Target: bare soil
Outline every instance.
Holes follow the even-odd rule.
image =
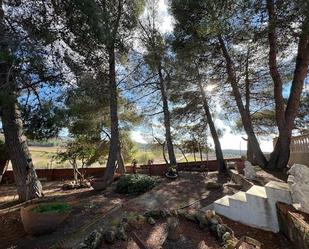
[[[106,213],[117,206],[122,206],[113,216],[119,216],[124,212],[134,211],[142,214],[147,210],[167,207],[168,208],[178,208],[185,207],[189,209],[197,209],[210,204],[215,200],[227,194],[231,194],[238,191],[232,187],[227,187],[216,189],[206,189],[206,183],[211,180],[223,183],[227,183],[229,179],[225,177],[218,179],[218,175],[214,173],[207,174],[190,172],[181,174],[181,177],[173,181],[162,178],[158,186],[144,194],[136,197],[116,194],[113,190],[113,186],[104,191],[96,192],[91,189],[81,189],[65,191],[61,190],[62,182],[54,182],[44,183],[45,198],[53,197],[56,201],[67,201],[73,206],[73,210],[68,218],[54,233],[38,237],[30,237],[24,231],[20,218],[19,211],[11,211],[1,212],[6,208],[16,204],[16,193],[14,185],[0,186],[0,248],[17,248],[42,249],[49,248],[59,242],[75,236],[79,239],[83,238],[83,232],[85,227],[91,227],[91,224],[101,224],[96,221],[104,219]],[[278,249],[289,248],[288,244],[280,234],[275,234],[252,228],[224,218],[224,222],[232,228],[238,238],[245,235],[255,238],[264,244],[263,249]],[[190,249],[194,249],[200,241],[204,240],[206,245],[210,248],[220,248],[220,243],[211,236],[207,230],[200,230],[196,224],[182,219],[180,222],[182,233],[191,244]],[[134,232],[151,248],[161,248],[166,236],[166,220],[161,220],[153,226],[146,224],[139,229]],[[126,242],[119,241],[112,245],[102,244],[101,248],[130,249],[138,248],[134,241],[130,239]]]

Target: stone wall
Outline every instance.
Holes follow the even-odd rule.
[[[65,168],[67,169],[37,169],[36,172],[39,178],[49,181],[64,180],[69,180],[73,178],[73,174],[72,169]],[[198,171],[196,172],[205,171],[217,171],[217,160],[211,160],[209,161],[203,161],[183,163],[178,163],[178,167],[180,171]],[[155,164],[151,165],[137,165],[137,173],[147,174],[152,175],[159,176],[163,176],[167,172],[168,166],[165,164]],[[105,171],[105,167],[98,167],[96,168],[89,168],[85,169],[86,177],[103,177]],[[6,171],[3,177],[3,181],[13,182],[14,178],[13,171]],[[242,165],[244,164],[240,158],[232,158],[225,161],[232,162],[237,162]],[[126,173],[133,173],[133,166],[126,166]]]
[[[291,242],[295,248],[300,249],[309,249],[309,215],[298,211],[293,208],[293,206],[281,203],[277,203],[277,210],[279,222],[280,230]]]

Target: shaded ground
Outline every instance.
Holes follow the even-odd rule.
[[[215,249],[220,248],[220,244],[209,232],[205,230],[201,230],[196,224],[186,220],[180,218],[180,232],[185,238],[186,244],[185,248],[192,249],[197,248],[199,242],[204,241],[207,246],[211,249]],[[167,236],[167,225],[166,221],[161,220],[153,226],[146,224],[140,229],[135,231],[136,234],[138,234],[139,238],[143,238],[143,241],[149,249],[156,249],[161,248],[165,241]],[[140,249],[137,245],[132,239],[126,242],[122,241],[116,243],[112,245],[104,243],[102,245],[100,248],[113,249]],[[181,247],[177,249],[182,249]]]
[[[217,173],[188,173],[182,173],[179,179],[172,181],[162,178],[160,184],[150,191],[138,197],[130,197],[123,195],[115,194],[112,187],[105,191],[101,192],[96,192],[90,189],[84,189],[65,191],[61,191],[62,182],[44,183],[44,187],[46,198],[54,197],[58,201],[64,200],[70,203],[73,207],[73,211],[65,222],[52,234],[34,238],[26,235],[23,229],[20,218],[19,211],[1,213],[1,209],[13,204],[15,190],[14,186],[0,186],[0,248],[7,248],[11,246],[16,246],[13,248],[29,248],[33,249],[38,248],[42,249],[47,248],[62,240],[62,245],[68,245],[73,241],[82,239],[86,232],[105,225],[107,222],[107,213],[111,213],[110,218],[118,217],[124,212],[134,211],[141,214],[148,210],[162,208],[166,207],[171,208],[192,208],[197,209],[203,206],[207,206],[215,200],[227,194],[231,194],[238,190],[234,188],[226,186],[220,189],[207,190],[206,187],[207,182],[212,180],[224,183],[229,180],[225,178],[217,179]],[[282,238],[279,234],[275,234],[251,228],[229,220],[224,218],[224,221],[234,229],[235,233],[238,238],[243,235],[247,235],[257,239],[264,244],[264,249],[288,248],[281,245]],[[147,244],[151,248],[159,248],[166,236],[166,225],[165,221],[160,221],[155,226],[145,225],[136,232]],[[192,249],[196,248],[197,243],[203,240],[211,248],[220,248],[218,243],[209,235],[208,231],[199,230],[195,224],[181,219],[181,226],[184,236],[188,238],[192,243]],[[122,248],[133,249],[138,248],[134,242],[129,240],[128,242],[118,242],[113,245],[109,245],[103,244],[101,248]],[[10,200],[9,205],[6,203]]]

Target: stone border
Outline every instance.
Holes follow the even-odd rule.
[[[245,191],[249,190],[254,184],[248,180],[242,175],[237,172],[237,170],[228,168],[228,173],[231,178],[231,180],[237,184],[241,185]]]

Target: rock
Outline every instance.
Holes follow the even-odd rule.
[[[137,218],[137,222],[138,222],[140,226],[145,224],[146,222],[146,217],[142,215],[138,215]]]
[[[207,220],[211,220],[214,216],[215,217],[216,214],[214,210],[207,210],[206,213],[206,215],[205,215],[207,219]]]
[[[256,172],[254,168],[250,162],[249,161],[245,161],[244,165],[245,163],[244,174],[246,179],[251,180],[255,180],[257,177]]]
[[[62,190],[71,190],[75,188],[75,184],[72,182],[70,183],[66,183],[62,185]]]
[[[84,241],[77,246],[77,249],[95,249],[99,247],[101,243],[103,236],[102,231],[94,230]]]
[[[147,212],[143,215],[146,217],[151,217],[155,219],[159,219],[161,216],[161,210],[152,210]]]
[[[182,235],[180,235],[179,239],[175,241],[173,240],[166,239],[163,244],[160,248],[167,249],[187,249],[191,248],[192,244],[187,238]]]
[[[225,244],[228,240],[232,240],[232,236],[229,232],[226,232],[222,235],[222,239]]]
[[[147,221],[150,225],[154,225],[156,222],[152,217],[148,217]]]
[[[210,190],[215,189],[219,189],[223,187],[223,184],[212,181],[210,181],[206,183],[206,189]]]
[[[224,226],[220,224],[218,224],[217,227],[217,234],[219,238],[223,238],[221,237],[226,233],[226,229],[225,226]]]
[[[187,214],[186,210],[182,209],[181,209],[177,211],[178,216],[185,218],[186,212]]]
[[[207,217],[203,214],[205,213],[199,212],[195,215],[195,219],[196,219],[198,223],[200,228],[202,229],[206,227],[207,227],[208,221],[206,218]]]
[[[219,223],[219,221],[215,218],[217,217],[213,217],[213,218],[209,220],[209,223],[212,225],[218,225]]]
[[[117,229],[116,238],[120,240],[126,241],[127,239],[127,235],[125,229],[121,224]]]
[[[210,231],[212,235],[213,235],[217,238],[218,237],[217,230],[217,225],[215,224],[211,225],[210,224],[209,229]]]
[[[224,245],[223,248],[226,249],[235,249],[235,244],[233,240],[227,240]],[[241,246],[240,248],[242,248]]]
[[[171,216],[178,216],[178,212],[177,209],[171,209],[170,212]]]
[[[79,244],[76,246],[76,249],[88,249],[88,246],[83,242]]]
[[[161,217],[164,218],[172,216],[170,210],[166,209],[161,209],[160,212]]]
[[[290,169],[288,172],[289,176],[288,178],[288,182],[290,186],[292,199],[295,208],[300,210],[301,211],[309,214],[309,167],[305,165],[298,164],[294,164]]]
[[[206,249],[210,248],[206,245],[204,240],[202,241],[200,241],[197,247],[197,249]]]
[[[116,236],[115,231],[111,229],[106,231],[105,230],[104,236],[104,240],[108,243],[114,243]]]
[[[221,224],[223,223],[221,217],[217,215],[216,216],[215,214],[214,219],[216,219],[220,225]]]
[[[168,235],[167,237],[169,240],[176,241],[180,239],[180,233],[179,220],[177,218],[174,217],[168,218],[167,224],[168,222]]]
[[[184,218],[185,218],[191,221],[196,222],[196,213],[194,212],[187,212],[184,214]]]

